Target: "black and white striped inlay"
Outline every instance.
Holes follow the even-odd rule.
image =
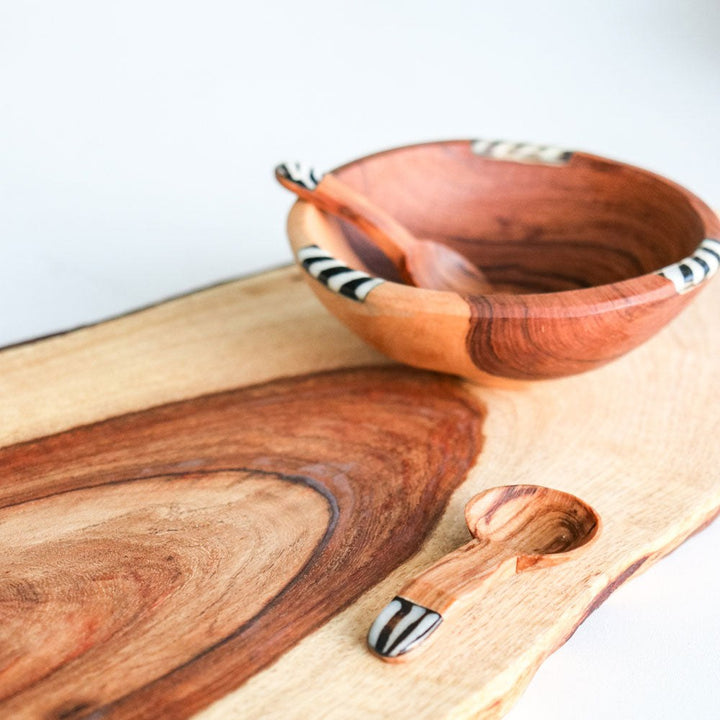
[[[572,155],[572,151],[554,146],[520,142],[514,142],[502,140],[488,140],[478,139],[472,142],[472,151],[476,154],[485,157],[500,160],[540,164],[559,165],[567,163]]]
[[[314,190],[322,179],[324,173],[321,173],[310,166],[300,162],[287,162],[281,164],[276,167],[276,173],[281,176],[309,190]]]
[[[329,255],[317,245],[310,245],[302,248],[297,252],[297,257],[302,266],[308,273],[334,292],[341,294],[351,299],[362,302],[366,299],[369,292],[385,281],[379,278],[371,276],[364,272],[350,268],[338,260]]]
[[[702,241],[694,253],[690,256],[678,262],[659,270],[658,274],[672,281],[678,293],[684,293],[696,287],[717,272],[720,266],[720,240],[708,238]]]
[[[436,612],[415,603],[405,598],[396,596],[382,611],[371,626],[367,638],[367,643],[370,649],[382,657],[391,658],[397,657],[406,653],[425,640],[442,622],[442,616]]]

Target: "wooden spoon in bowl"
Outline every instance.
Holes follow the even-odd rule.
[[[417,287],[454,292],[464,295],[484,294],[492,291],[492,287],[480,270],[464,256],[439,242],[418,239],[400,223],[366,197],[330,173],[323,175],[300,163],[284,163],[275,168],[276,179],[285,187],[322,210],[348,221],[366,233],[368,237],[388,258],[396,267],[404,281]]]
[[[489,489],[471,499],[465,509],[466,522],[474,538],[467,544],[442,558],[426,571],[409,581],[379,615],[370,628],[367,641],[370,650],[385,661],[404,660],[406,654],[424,642],[438,627],[451,607],[474,598],[493,584],[525,570],[547,567],[569,560],[584,550],[597,537],[600,527],[600,518],[591,507],[573,495],[546,487],[530,485],[509,485]]]

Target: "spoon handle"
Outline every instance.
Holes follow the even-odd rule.
[[[298,163],[283,163],[276,168],[276,177],[281,184],[303,199],[336,216],[345,219],[366,233],[403,275],[407,275],[406,264],[406,254],[416,240],[404,227],[383,210],[332,174],[323,175],[309,167]]]
[[[442,615],[459,600],[515,573],[516,556],[505,549],[502,544],[473,539],[463,546],[438,560],[435,564],[412,579],[400,590],[399,595]]]
[[[445,613],[458,601],[513,575],[516,571],[517,557],[501,544],[474,539],[457,550],[445,556],[428,569],[408,582],[378,616],[369,631],[367,641],[369,648],[384,660],[393,661],[402,660],[404,655],[425,641],[439,627]]]

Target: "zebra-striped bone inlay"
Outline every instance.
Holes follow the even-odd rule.
[[[310,166],[300,162],[289,162],[278,165],[276,169],[277,174],[311,191],[315,189],[324,175]]]
[[[702,241],[693,254],[678,262],[661,269],[656,273],[673,282],[677,293],[687,292],[715,274],[720,266],[720,240],[708,238]]]
[[[303,268],[313,277],[321,282],[332,291],[357,301],[363,302],[370,291],[385,281],[383,279],[371,276],[366,273],[348,267],[340,261],[329,255],[317,245],[310,245],[302,248],[297,252],[297,257]]]
[[[489,158],[500,160],[540,164],[559,165],[566,164],[572,156],[572,151],[553,146],[543,145],[521,142],[513,142],[502,140],[489,140],[477,139],[472,144],[472,151],[476,154]]]
[[[436,612],[415,603],[402,597],[396,596],[381,612],[371,626],[367,638],[368,647],[374,652],[383,657],[392,658],[405,654],[428,637],[442,623],[442,616]]]

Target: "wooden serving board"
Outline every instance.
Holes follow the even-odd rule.
[[[360,342],[322,308],[293,268],[284,268],[182,297],[115,320],[0,351],[0,542],[4,558],[0,580],[0,717],[27,718],[358,718],[497,718],[505,713],[541,664],[616,587],[641,572],[715,517],[720,507],[720,367],[720,281],[713,284],[683,315],[645,346],[601,370],[572,378],[503,389],[478,387],[455,379],[395,366]],[[455,618],[420,656],[402,665],[385,665],[366,651],[364,637],[373,618],[408,578],[468,539],[462,511],[468,499],[486,487],[511,483],[543,484],[578,495],[601,514],[604,526],[600,537],[577,561],[513,577]]]

